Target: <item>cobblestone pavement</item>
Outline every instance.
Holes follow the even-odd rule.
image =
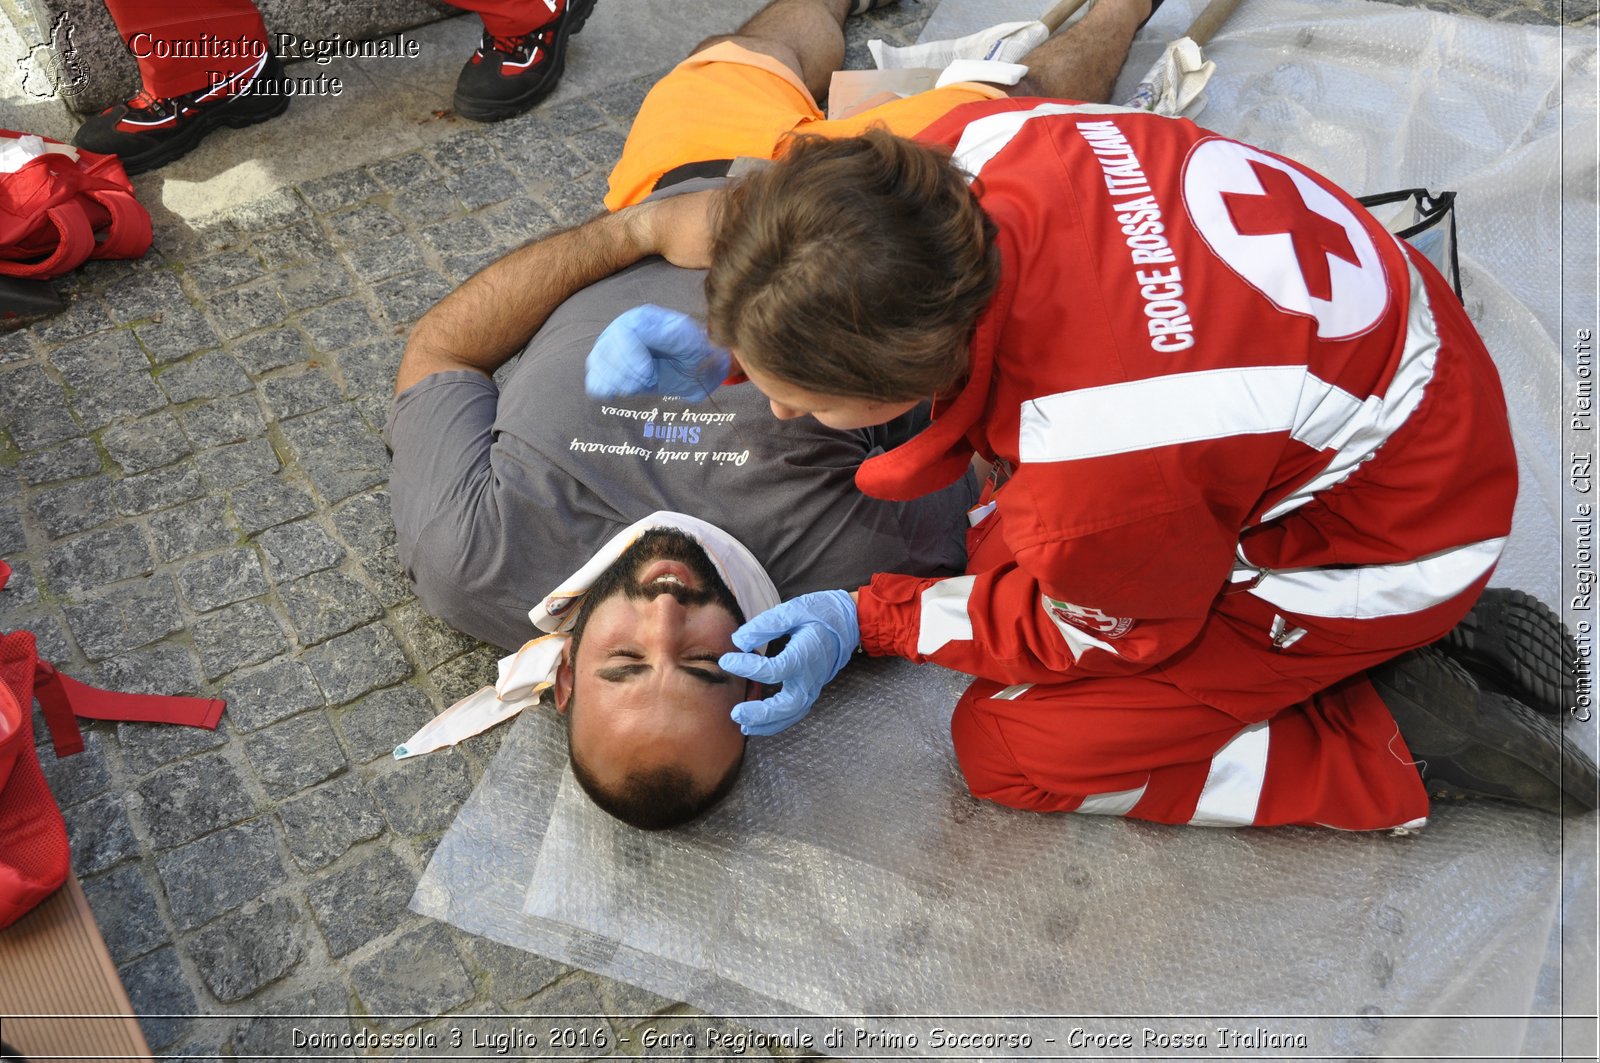
[[[116,689],[220,695],[230,706],[217,732],[134,724],[89,726],[86,753],[63,761],[42,757],[69,824],[74,862],[152,1047],[165,1054],[212,1058],[328,1053],[294,1046],[291,1028],[353,1033],[433,1032],[448,1047],[451,1026],[494,1032],[497,1015],[633,1016],[583,1022],[609,1039],[641,1028],[717,1024],[669,1001],[412,915],[406,902],[430,853],[497,748],[496,733],[403,765],[388,757],[396,741],[492,673],[498,652],[451,632],[420,610],[397,563],[385,489],[389,460],[379,436],[406,328],[441,295],[507,248],[597,210],[607,172],[654,71],[617,88],[494,126],[472,127],[430,149],[381,159],[244,206],[199,236],[157,231],[155,249],[138,263],[95,263],[61,283],[72,304],[55,318],[0,337],[0,552],[17,570],[0,599],[0,630],[32,629],[44,655],[72,675]],[[850,67],[865,67],[867,37],[913,40],[932,5],[906,4],[850,23]],[[1474,1],[1473,12],[1523,22],[1595,24],[1593,2],[1579,13],[1555,0]]]

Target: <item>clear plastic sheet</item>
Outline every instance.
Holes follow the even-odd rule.
[[[806,1031],[822,1055],[1067,1056],[1146,1057],[1586,1056],[1594,1057],[1594,1024],[1559,1021],[1595,1010],[1596,816],[1571,821],[1490,803],[1438,807],[1420,837],[1400,838],[1306,830],[1231,831],[1013,812],[972,800],[960,780],[945,728],[965,677],[897,661],[858,660],[828,689],[808,720],[780,736],[751,743],[744,779],[726,805],[689,830],[647,835],[619,827],[589,806],[566,771],[563,735],[551,712],[525,713],[431,860],[412,907],[435,918],[771,1031]],[[1574,327],[1594,325],[1595,51],[1553,32],[1365,3],[1250,0],[1206,49],[1219,66],[1202,124],[1307,161],[1359,195],[1412,186],[1456,190],[1465,298],[1503,372],[1524,471],[1515,532],[1497,581],[1560,601],[1565,433],[1562,362]],[[1199,7],[1169,0],[1124,68],[1134,81]],[[980,3],[948,1],[929,23],[944,36],[970,29],[944,14]],[[1568,730],[1593,751],[1596,725],[1571,723]],[[954,1045],[938,1029],[983,1040]]]

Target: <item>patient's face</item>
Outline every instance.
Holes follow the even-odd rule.
[[[679,533],[660,529],[646,533],[597,580],[587,596],[575,635],[571,660],[562,666],[567,682],[558,682],[557,707],[574,706],[568,729],[574,755],[605,785],[634,771],[670,763],[686,769],[706,791],[712,789],[741,757],[745,739],[729,714],[734,704],[756,695],[754,685],[719,668],[718,658],[733,647],[731,636],[742,620],[736,601],[697,542]]]

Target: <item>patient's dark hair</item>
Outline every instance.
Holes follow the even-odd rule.
[[[791,137],[779,162],[739,180],[722,199],[715,225],[712,262],[705,284],[711,338],[736,350],[742,361],[787,383],[822,394],[885,401],[913,400],[945,393],[966,375],[971,332],[998,285],[1001,267],[995,229],[947,151],[874,129],[854,138]]]
[[[574,776],[595,805],[615,818],[637,829],[655,831],[680,826],[698,817],[719,803],[732,790],[742,766],[743,753],[710,791],[700,793],[695,792],[693,776],[681,768],[668,766],[630,773],[613,789],[606,789],[579,759],[571,737],[572,718],[577,709],[575,691],[564,715],[568,736],[569,760]]]

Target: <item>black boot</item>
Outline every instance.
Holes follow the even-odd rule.
[[[555,89],[564,71],[565,55],[569,38],[581,30],[597,0],[569,0],[566,10],[554,21],[522,36],[507,38],[484,33],[482,43],[460,72],[452,106],[457,116],[486,123],[503,120],[525,113]]]
[[[1531,595],[1510,589],[1494,588],[1486,590],[1466,617],[1435,646],[1467,669],[1483,688],[1505,694],[1546,715],[1563,716],[1576,705],[1577,677],[1581,665],[1578,648],[1556,613]]]
[[[1591,758],[1564,740],[1559,724],[1504,694],[1484,689],[1459,665],[1433,646],[1411,651],[1368,671],[1368,676],[1393,715],[1430,794],[1443,797],[1487,797],[1511,801],[1558,814],[1577,814],[1596,808],[1600,777]]]
[[[93,152],[118,155],[127,173],[136,174],[165,165],[190,152],[209,132],[224,126],[237,128],[261,122],[285,112],[290,98],[281,91],[282,67],[276,56],[267,55],[254,71],[245,71],[213,87],[173,98],[156,98],[144,92],[86,121],[74,135],[74,145]]]

